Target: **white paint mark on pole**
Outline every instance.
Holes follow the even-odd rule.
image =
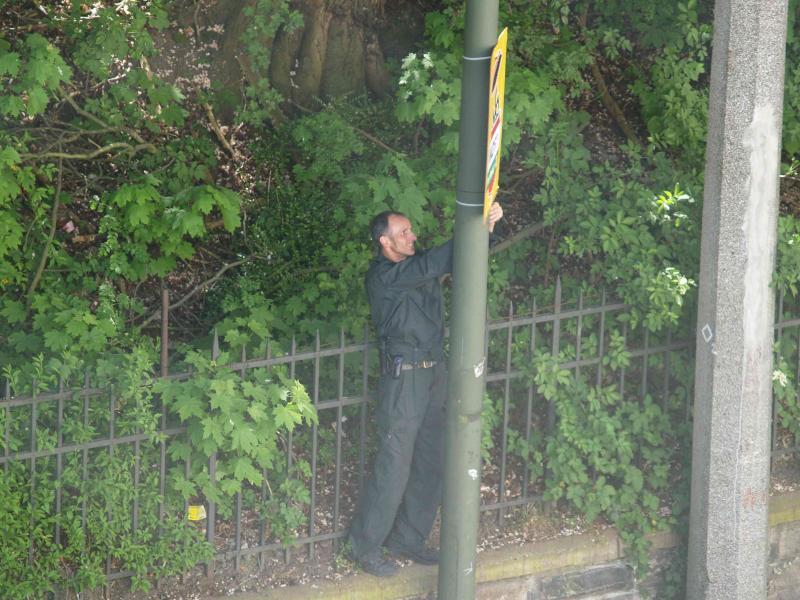
[[[768,287],[772,276],[775,248],[774,236],[765,234],[773,230],[776,217],[779,178],[775,175],[780,171],[781,112],[768,103],[754,105],[752,120],[742,139],[743,146],[750,154],[749,190],[742,227],[745,237],[746,251],[745,270],[743,332],[746,337],[745,344],[757,339],[759,344],[763,344],[765,327],[771,327],[773,315],[770,310],[772,299],[761,291]]]
[[[471,562],[469,567],[464,571],[465,575],[468,575],[472,573],[473,569],[473,563]]]
[[[707,324],[702,328],[701,333],[705,342],[709,343],[713,337],[713,332],[709,324]]]
[[[478,473],[477,469],[469,469],[467,473],[471,479],[476,480],[478,477]]]
[[[474,365],[473,369],[474,369],[475,378],[480,378],[483,374],[485,366],[486,359],[482,358],[480,362]]]

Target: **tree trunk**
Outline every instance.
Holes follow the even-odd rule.
[[[293,30],[279,29],[276,35],[258,41],[270,57],[268,73],[258,72],[248,55],[242,38],[252,20],[245,9],[258,10],[258,0],[201,0],[188,8],[178,19],[185,26],[195,29],[199,42],[211,40],[216,47],[209,68],[210,80],[229,96],[240,98],[244,84],[268,76],[271,85],[288,101],[313,110],[319,99],[370,93],[379,97],[389,92],[390,80],[386,64],[384,46],[388,46],[390,55],[400,58],[409,52],[422,34],[424,13],[408,0],[292,0],[292,9],[302,15],[303,26]]]

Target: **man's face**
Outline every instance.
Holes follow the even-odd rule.
[[[383,253],[386,258],[394,262],[399,262],[410,256],[415,254],[414,244],[417,238],[412,229],[410,221],[405,217],[394,215],[390,215],[388,219],[388,226],[387,233],[381,239],[381,244],[383,249]]]

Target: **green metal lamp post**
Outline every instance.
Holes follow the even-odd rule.
[[[482,396],[484,391],[486,294],[488,262],[488,230],[483,220],[490,62],[491,51],[497,41],[498,0],[467,0],[464,50],[454,245],[453,286],[453,311],[451,324],[446,441],[445,472],[438,593],[439,600],[468,600],[475,596],[475,566],[480,498],[480,456]]]

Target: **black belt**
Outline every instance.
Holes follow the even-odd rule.
[[[411,370],[417,368],[425,369],[435,367],[438,363],[438,361],[428,360],[423,361],[413,362],[403,362],[400,370]]]

